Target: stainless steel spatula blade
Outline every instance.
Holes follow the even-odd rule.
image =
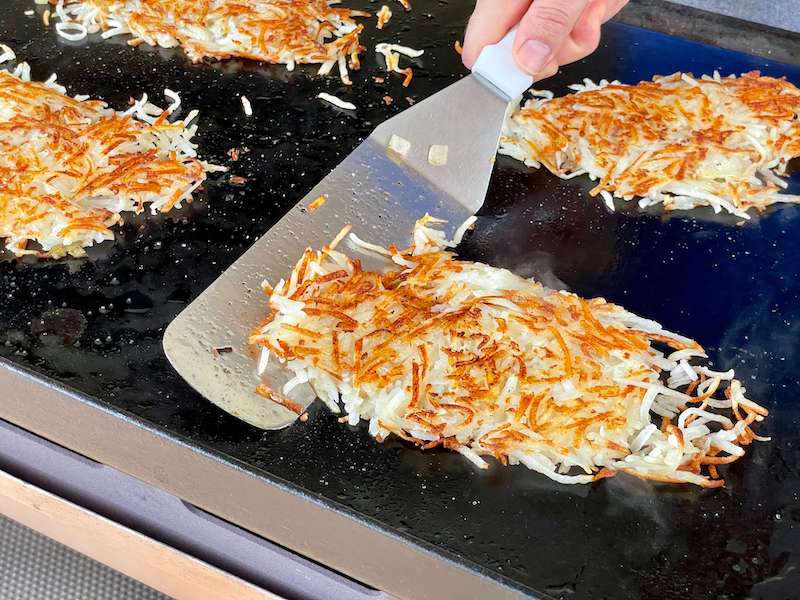
[[[482,206],[488,186],[502,128],[509,102],[531,85],[532,80],[514,68],[510,47],[513,32],[501,43],[483,51],[474,73],[385,122],[172,322],[164,335],[164,349],[174,368],[201,394],[226,411],[251,424],[264,429],[278,429],[295,421],[297,414],[254,393],[261,380],[277,391],[292,376],[273,360],[260,377],[257,373],[258,356],[253,356],[247,345],[248,335],[267,313],[267,300],[260,286],[264,280],[275,283],[290,273],[306,247],[318,249],[327,244],[346,225],[351,224],[360,237],[375,243],[402,243],[408,239],[414,223],[426,213],[447,220],[453,230]],[[316,396],[307,384],[295,387],[288,395],[292,401],[305,408]],[[429,160],[430,147],[447,146],[447,164],[435,167]],[[399,154],[388,148],[392,135],[411,143],[407,153]],[[365,255],[358,255],[366,269],[381,269],[386,266]],[[328,200],[315,211],[309,205],[322,195]],[[234,351],[220,354],[213,349],[231,346]]]

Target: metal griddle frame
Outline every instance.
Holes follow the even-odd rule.
[[[50,493],[95,515],[113,520],[116,524],[180,551],[264,590],[264,597],[303,600],[321,598],[332,600],[382,600],[390,596],[362,585],[201,510],[158,488],[57,445],[7,422],[0,420],[0,468],[3,476],[10,476]],[[102,557],[106,544],[101,542],[97,548],[89,547]],[[158,589],[163,582],[155,578]],[[181,578],[173,583],[180,585]]]
[[[94,400],[0,358],[0,418],[93,460],[108,465],[199,508],[379,590],[405,597],[514,598],[524,594],[490,577],[449,560],[407,540],[381,530],[370,523],[328,508],[319,500],[273,482],[266,482],[232,462],[227,462],[122,413],[111,411]],[[655,0],[634,0],[619,17],[620,21],[719,46],[790,63],[800,63],[800,45],[796,34]],[[19,436],[0,422],[0,437]],[[0,460],[14,453],[0,444]],[[276,570],[293,563],[288,561],[273,563]],[[369,597],[385,597],[381,592],[368,593]],[[362,597],[355,585],[351,597]],[[28,460],[36,460],[37,453],[28,453]],[[300,558],[294,567],[304,568]],[[335,595],[334,586],[327,591]]]

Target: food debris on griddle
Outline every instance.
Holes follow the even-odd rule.
[[[387,5],[383,5],[377,14],[377,19],[378,19],[376,27],[380,30],[384,28],[391,18],[393,14],[391,10]]]
[[[317,98],[329,103],[339,108],[346,110],[356,110],[357,108],[354,104],[347,101],[341,99],[336,96],[324,92],[318,94]]]
[[[227,154],[231,160],[231,161],[235,162],[239,160],[243,154],[250,152],[250,148],[246,146],[239,147],[233,147],[227,150]]]
[[[334,413],[346,412],[339,420],[356,426],[361,419],[369,421],[369,431],[379,442],[393,434],[424,449],[440,446],[459,452],[480,467],[489,467],[482,457],[491,455],[503,464],[522,464],[561,483],[587,483],[625,472],[650,480],[715,487],[723,485],[716,467],[738,460],[753,440],[766,440],[751,429],[768,415],[767,410],[748,399],[733,372],[713,372],[705,364],[706,353],[697,342],[667,331],[657,324],[600,299],[586,300],[484,264],[457,260],[449,248],[455,247],[476,218],[469,219],[449,242],[439,227],[442,222],[426,215],[413,230],[413,246],[403,251],[367,243],[345,228],[328,247],[306,250],[291,274],[266,291],[269,296],[269,316],[251,334],[250,343],[261,350],[260,366],[274,357],[295,376],[278,391],[260,389],[259,394],[282,405],[295,386],[308,384]],[[386,260],[386,269],[380,272],[363,271],[361,263],[337,249],[346,238],[351,248]]]
[[[412,67],[402,68],[399,67],[400,56],[403,55],[412,58],[418,58],[424,54],[424,50],[418,50],[397,44],[379,43],[375,47],[376,52],[384,56],[387,71],[404,75],[403,86],[408,87],[412,81],[414,73]]]
[[[446,145],[441,145],[435,144],[430,146],[428,154],[428,162],[433,166],[445,166],[448,161],[449,147]]]
[[[308,209],[313,212],[322,207],[327,201],[328,197],[323,194],[318,197],[314,200],[308,205]]]
[[[253,111],[252,106],[250,100],[246,96],[242,95],[240,98],[242,105],[244,113],[248,117],[253,115]]]

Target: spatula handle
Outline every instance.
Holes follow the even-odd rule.
[[[521,96],[534,82],[533,77],[519,68],[516,63],[513,56],[513,44],[517,30],[516,26],[497,44],[486,46],[479,56],[473,68],[473,72],[502,92],[511,101]]]

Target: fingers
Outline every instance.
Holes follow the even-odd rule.
[[[564,45],[588,4],[590,0],[535,0],[521,20],[514,46],[516,60],[520,68],[535,76],[540,75]]]
[[[475,11],[470,19],[465,36],[462,54],[464,65],[471,69],[485,45],[498,43],[508,31],[517,24],[531,5],[531,0],[478,0]]]
[[[536,76],[536,81],[537,81],[551,77],[557,74],[559,69],[559,64],[555,58],[553,58],[544,66]]]
[[[599,44],[602,24],[612,18],[627,4],[628,0],[479,0],[467,29],[461,60],[471,69],[485,45],[498,42],[513,26],[520,24],[514,46],[515,58],[522,69],[540,79],[554,75],[560,66],[583,58],[595,50]]]
[[[607,3],[603,0],[594,0],[585,10],[576,23],[568,38],[555,54],[555,60],[560,66],[582,59],[596,50],[600,42],[601,28],[606,11]]]

